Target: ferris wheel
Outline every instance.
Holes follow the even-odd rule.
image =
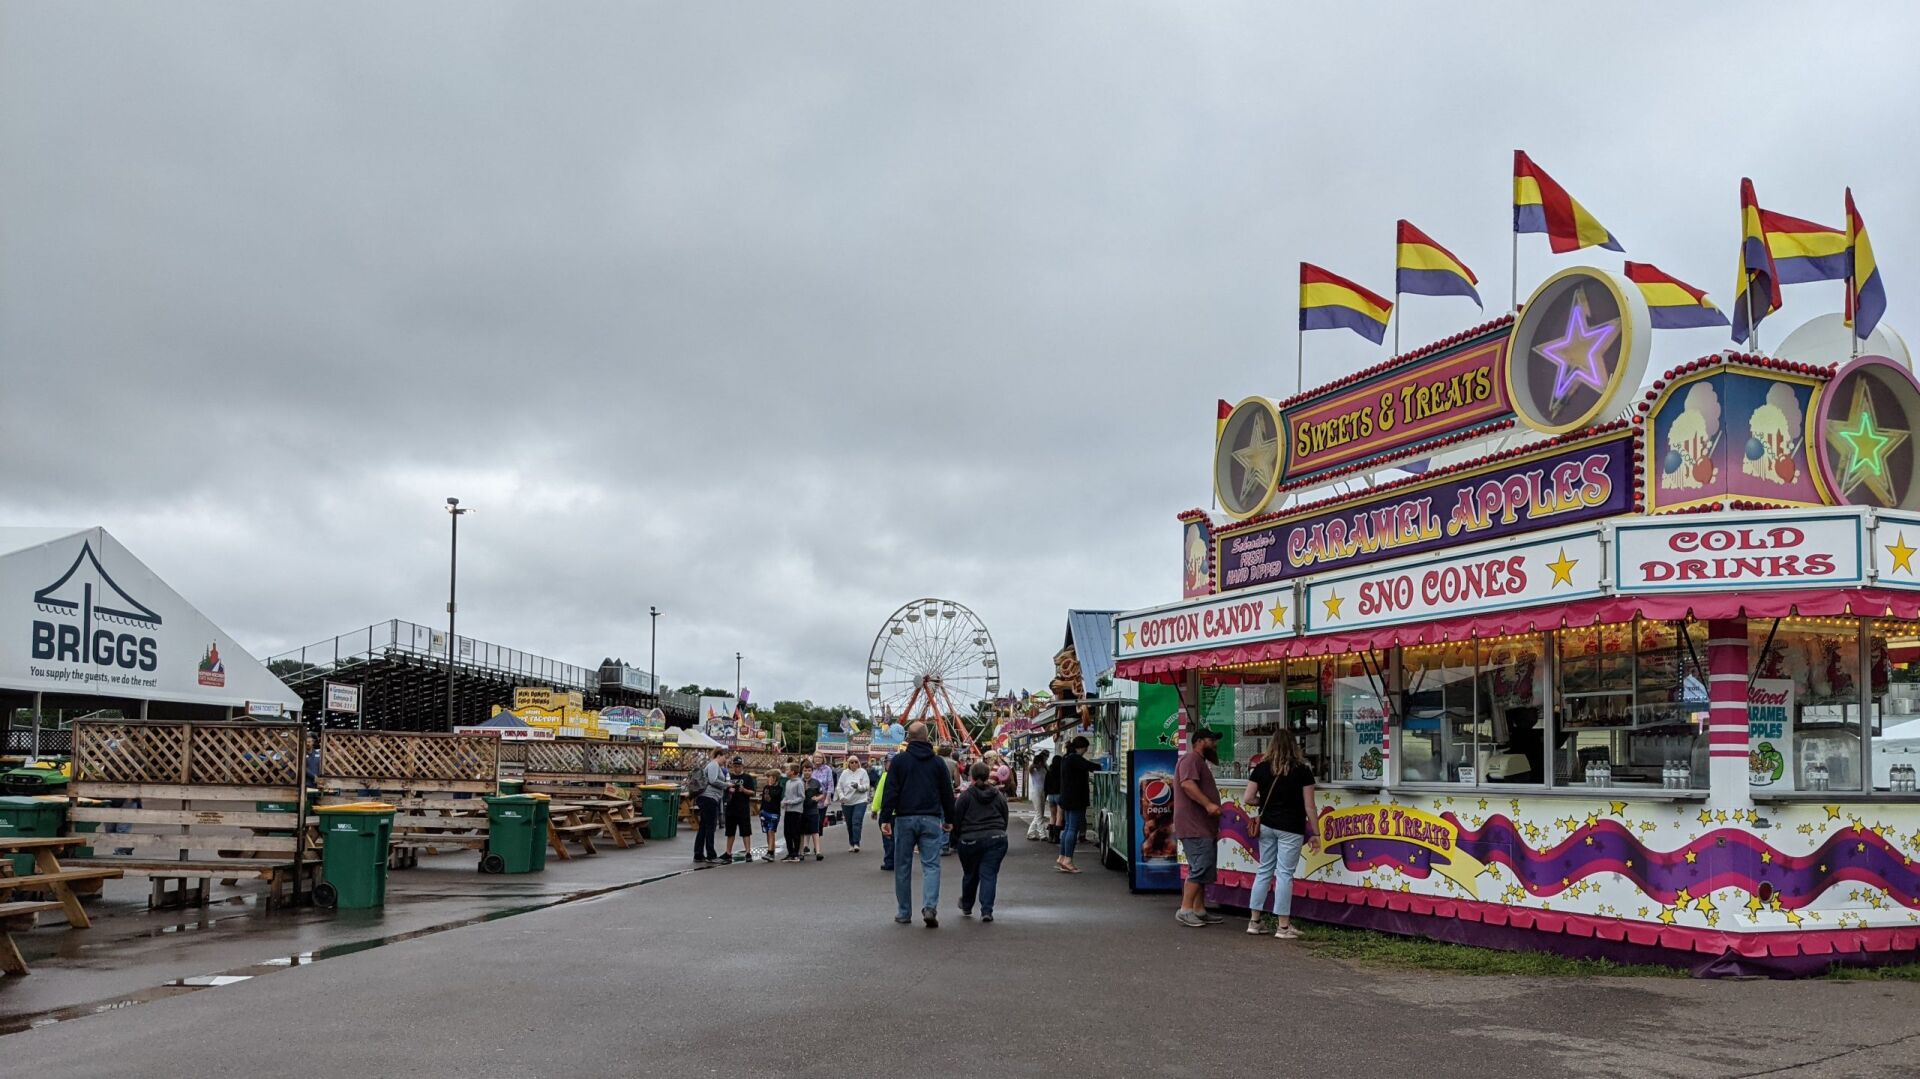
[[[870,717],[876,725],[926,721],[940,739],[978,748],[963,717],[977,717],[981,703],[993,701],[1000,693],[999,660],[989,630],[972,610],[950,599],[922,598],[903,605],[886,620],[874,639],[867,664],[867,699]]]

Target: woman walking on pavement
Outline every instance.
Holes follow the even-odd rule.
[[[963,880],[959,908],[962,917],[970,917],[977,897],[983,923],[993,922],[998,874],[1008,849],[1009,806],[1005,792],[991,780],[991,770],[985,762],[972,765],[970,788],[958,798],[954,843],[963,872]]]
[[[787,854],[783,862],[800,862],[802,846],[804,839],[806,797],[801,765],[796,763],[789,766],[781,804],[783,815],[784,836]]]
[[[1248,779],[1247,797],[1250,803],[1259,806],[1259,861],[1250,899],[1251,916],[1247,931],[1251,936],[1264,934],[1264,909],[1271,893],[1276,924],[1273,934],[1277,939],[1290,940],[1300,936],[1290,923],[1293,877],[1303,846],[1318,847],[1314,776],[1292,732],[1282,729],[1273,734],[1262,762],[1254,767]]]
[[[814,764],[809,791],[815,806],[815,814],[813,818],[813,848],[816,860],[824,859],[824,834],[832,808],[835,803],[836,779],[833,767],[825,754],[820,754],[813,758]],[[815,786],[819,793],[813,793]]]
[[[872,784],[859,756],[852,756],[848,761],[839,779],[836,794],[847,827],[849,851],[856,854],[860,851],[863,821],[868,802],[872,794]]]
[[[1038,750],[1027,772],[1029,796],[1033,809],[1033,818],[1028,828],[1026,838],[1030,841],[1039,841],[1047,838],[1048,824],[1048,810],[1046,788],[1049,753],[1045,750]]]

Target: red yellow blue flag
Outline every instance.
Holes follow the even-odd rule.
[[[1711,327],[1729,325],[1729,319],[1709,301],[1704,291],[1691,286],[1649,264],[1625,262],[1625,276],[1638,287],[1648,304],[1651,327],[1658,329]]]
[[[1829,280],[1845,280],[1847,276],[1847,236],[1843,230],[1830,228],[1806,220],[1762,209],[1760,215],[1781,285]]]
[[[1450,252],[1403,218],[1397,223],[1396,291],[1405,294],[1436,296],[1466,296],[1483,307],[1476,289],[1477,279],[1470,269]]]
[[[1546,233],[1554,253],[1565,253],[1597,245],[1617,252],[1624,250],[1610,232],[1531,160],[1525,152],[1516,150],[1514,161],[1514,230],[1518,233]]]
[[[1745,343],[1762,320],[1781,306],[1780,280],[1776,270],[1763,215],[1751,179],[1743,178],[1741,184],[1742,241],[1740,251],[1740,262],[1731,320],[1732,339],[1737,343]]]
[[[1351,281],[1303,261],[1300,268],[1300,330],[1311,330],[1343,328],[1352,330],[1376,344],[1383,342],[1393,303]]]
[[[1846,231],[1850,269],[1847,316],[1857,338],[1864,339],[1870,336],[1885,311],[1886,295],[1863,221],[1858,212],[1848,187],[1845,198],[1847,225]]]

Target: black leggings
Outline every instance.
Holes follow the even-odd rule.
[[[799,859],[802,840],[805,833],[805,813],[788,811],[784,815],[784,833],[787,857]]]

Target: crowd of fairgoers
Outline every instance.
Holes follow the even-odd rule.
[[[844,823],[848,853],[861,852],[868,814],[875,816],[881,835],[881,870],[894,872],[900,923],[911,921],[911,865],[917,850],[923,877],[922,915],[930,927],[937,924],[939,860],[945,854],[958,856],[963,872],[960,913],[970,917],[977,902],[983,922],[992,920],[999,868],[1007,853],[1010,806],[1020,800],[1021,777],[1003,755],[990,751],[970,760],[948,744],[933,745],[923,724],[908,727],[904,749],[883,761],[854,754],[837,763],[826,755],[795,757],[782,768],[754,775],[739,756],[721,748],[688,779],[698,820],[693,862],[704,866],[754,861],[756,823],[763,843],[757,854],[761,863],[824,861],[827,829]],[[1058,872],[1080,873],[1073,856],[1084,831],[1095,765],[1086,757],[1087,739],[1077,737],[1060,756],[1037,753],[1024,778],[1032,813],[1026,839],[1059,843]]]

